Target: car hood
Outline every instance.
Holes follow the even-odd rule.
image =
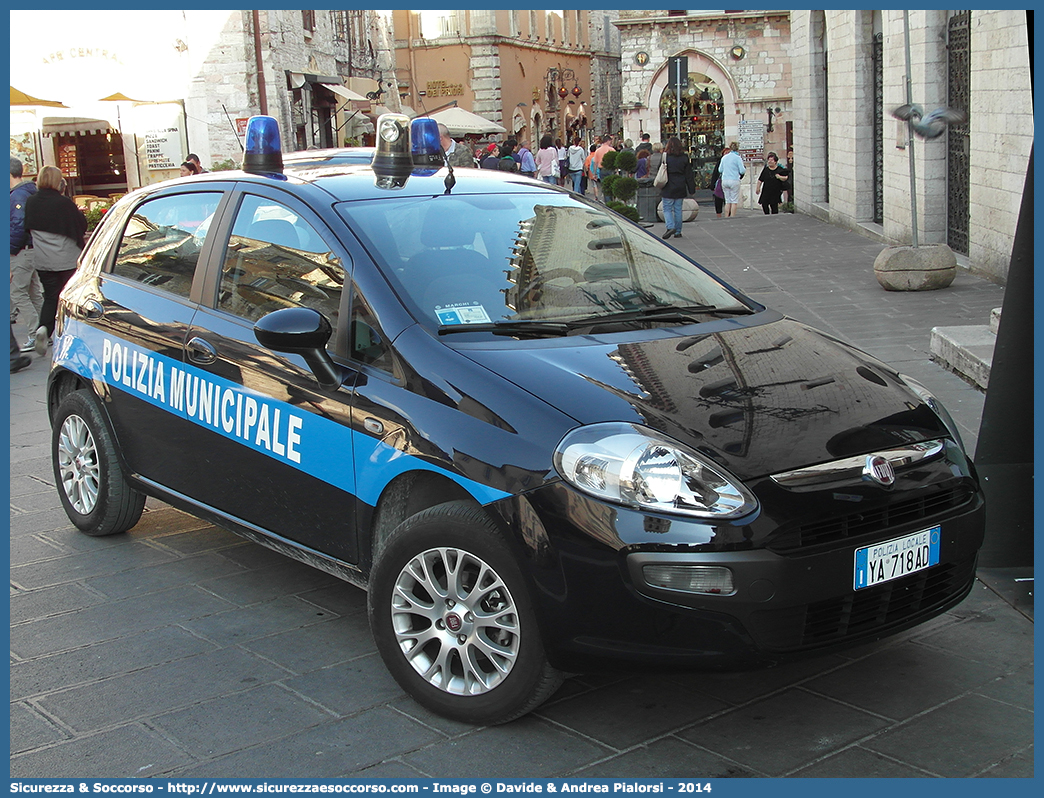
[[[743,480],[946,435],[942,421],[889,368],[857,349],[814,329],[786,318],[759,324],[756,317],[730,322],[714,322],[694,327],[646,331],[620,344],[620,335],[536,341],[512,347],[467,349],[463,354],[566,413],[580,424],[625,420],[646,425],[700,450]]]

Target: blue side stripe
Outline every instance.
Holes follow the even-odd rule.
[[[270,397],[196,367],[101,332],[81,321],[68,319],[64,333],[54,347],[55,363],[93,382],[101,382],[145,402],[354,495],[369,506],[375,506],[382,491],[393,478],[408,471],[422,470],[438,473],[456,481],[481,504],[488,504],[511,495],[439,467],[327,418]]]

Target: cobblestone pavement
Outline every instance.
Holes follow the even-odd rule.
[[[761,671],[647,676],[625,673],[574,676],[537,713],[503,727],[483,728],[447,721],[423,711],[400,691],[379,660],[367,626],[363,592],[151,499],[141,523],[128,534],[98,539],[79,534],[66,520],[53,484],[43,392],[47,364],[40,360],[11,378],[11,774],[15,777],[733,777],[1024,777],[1033,775],[1033,608],[1005,590],[1007,574],[982,573],[967,601],[927,624],[877,644]],[[936,325],[985,324],[1003,290],[964,273],[944,292],[886,294],[871,275],[879,244],[799,214],[765,217],[746,210],[739,219],[718,220],[707,205],[675,244],[755,298],[867,349],[934,389],[955,415],[973,451],[983,395],[928,360],[929,329]]]

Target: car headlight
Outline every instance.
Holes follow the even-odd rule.
[[[640,425],[624,423],[602,423],[578,428],[569,432],[555,449],[554,461],[557,471],[570,485],[594,497],[643,510],[720,520],[742,517],[757,509],[758,501],[740,482],[685,445]]]
[[[966,451],[956,423],[941,402],[922,384],[905,374],[898,374],[904,383],[942,420],[948,431],[962,451]]]

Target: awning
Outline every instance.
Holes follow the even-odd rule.
[[[335,94],[346,100],[360,102],[368,102],[367,98],[359,94],[344,86],[335,84],[323,83],[321,85]]]
[[[58,101],[48,100],[35,97],[10,86],[10,104],[12,107],[25,106],[32,106],[51,107],[65,108],[69,107]]]
[[[48,117],[43,119],[41,127],[43,136],[81,136],[94,134],[119,133],[118,127],[109,120],[81,118],[60,118]]]
[[[456,106],[443,109],[430,114],[429,117],[447,126],[448,131],[451,136],[459,136],[469,134],[477,134],[477,135],[506,132],[505,128],[497,123]]]

